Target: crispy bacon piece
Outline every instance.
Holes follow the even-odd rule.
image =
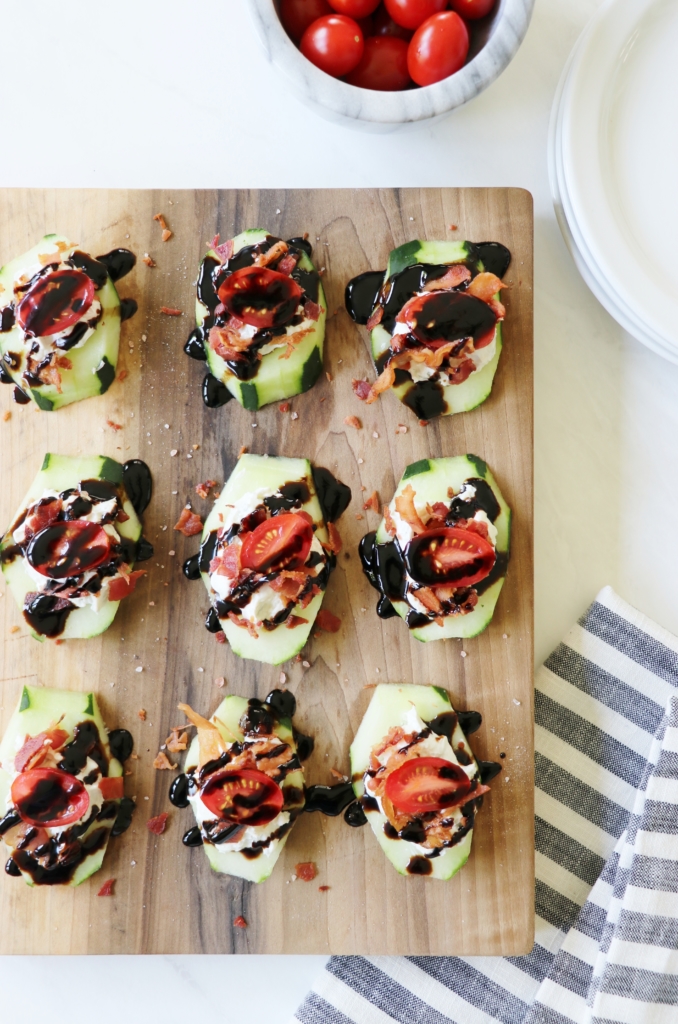
[[[366,401],[369,397],[371,393],[371,386],[367,380],[352,379],[352,388],[355,395],[362,401]]]
[[[423,533],[426,528],[417,510],[414,502],[415,492],[411,484],[407,484],[399,496],[395,500],[395,507],[397,512],[406,523],[411,526],[415,534]]]
[[[146,822],[146,826],[149,831],[155,835],[159,836],[165,831],[169,815],[167,811],[162,813],[150,819]]]
[[[56,498],[44,504],[34,505],[27,515],[25,522],[25,536],[27,538],[39,532],[48,526],[57,519],[62,509],[62,502],[60,498]]]
[[[421,587],[414,592],[414,596],[421,602],[428,611],[438,614],[442,612],[442,605],[432,588]]]
[[[438,290],[445,290],[457,288],[460,285],[471,278],[470,270],[463,264],[457,264],[450,267],[446,273],[441,277],[427,282],[423,289],[424,292],[430,292]]]
[[[372,313],[366,323],[367,330],[371,330],[378,325],[382,321],[384,313],[384,305],[379,304]]]
[[[362,424],[359,418],[353,415],[345,417],[344,422],[347,425],[352,427],[356,429],[362,429]]]
[[[142,262],[150,268],[156,268],[156,263],[150,254],[146,253],[142,259]]]
[[[394,523],[389,505],[384,505],[382,511],[386,532],[392,537],[396,535],[397,531]]]
[[[278,593],[288,602],[296,599],[306,582],[307,576],[304,572],[283,571],[270,583],[271,589]]]
[[[506,312],[505,306],[499,300],[491,299],[487,301],[487,305],[491,308],[498,320],[503,320],[505,316]]]
[[[277,242],[268,250],[256,256],[253,262],[253,266],[264,267],[268,266],[279,258],[284,256],[288,251],[288,244],[282,240]]]
[[[337,633],[341,626],[341,619],[326,609],[321,609],[318,614],[316,620],[316,626],[321,630],[332,633]]]
[[[178,520],[173,529],[187,537],[193,536],[201,532],[203,528],[203,524],[201,518],[189,509],[184,507]]]
[[[241,353],[246,351],[253,344],[253,337],[243,338],[237,333],[243,322],[233,317],[223,326],[213,326],[210,330],[208,337],[210,348],[218,355],[225,360],[237,359]]]
[[[208,479],[195,486],[195,490],[199,497],[203,498],[207,498],[212,489],[217,486],[217,480]]]
[[[322,307],[318,304],[308,299],[304,304],[303,311],[305,317],[313,321],[317,321],[321,315]]]
[[[290,277],[297,264],[300,257],[295,253],[288,251],[282,258],[276,268],[278,272]]]
[[[380,507],[379,502],[378,492],[375,490],[372,494],[366,501],[363,506],[363,510],[370,510],[378,513]]]
[[[183,311],[179,309],[165,306],[160,306],[160,313],[166,315],[174,317],[183,316]]]
[[[164,751],[159,751],[153,762],[153,767],[157,770],[172,770],[177,768],[178,766],[170,761]]]
[[[338,554],[342,549],[343,543],[339,532],[335,524],[331,522],[327,524],[328,541],[322,546],[328,551]]]
[[[222,549],[216,557],[211,560],[209,568],[210,575],[214,573],[225,576],[234,583],[238,578],[241,570],[240,554],[242,545],[237,543],[231,543]]]
[[[116,880],[112,878],[105,881],[98,892],[96,896],[111,896],[115,893],[113,891]]]
[[[233,927],[243,928],[243,929],[247,927],[247,923],[244,917],[240,915],[235,918],[233,922]]]
[[[286,346],[285,351],[277,358],[282,359],[289,359],[294,352],[295,347],[315,328],[309,327],[302,330],[297,330],[293,333],[285,336]]]
[[[259,635],[255,626],[252,622],[241,615],[239,617],[234,611],[228,611],[228,618],[237,626],[241,628],[245,628],[253,638],[258,638]]]
[[[317,876],[318,872],[316,864],[313,862],[302,862],[295,865],[296,878],[307,882],[312,880]]]
[[[489,539],[489,532],[487,524],[481,520],[470,519],[457,521],[454,525],[470,532],[475,532],[487,539]]]
[[[38,374],[38,378],[42,383],[55,386],[60,395],[62,392],[62,380],[61,375],[54,362],[50,362],[49,364],[41,369]]]
[[[108,597],[110,601],[119,601],[130,595],[134,590],[138,581],[141,576],[146,574],[146,570],[134,570],[134,571],[118,576],[110,580]]]
[[[72,369],[72,362],[67,356],[60,354],[55,354],[53,358],[53,362],[56,367],[60,369],[68,370]]]
[[[315,583],[308,592],[304,596],[299,602],[302,609],[305,609],[311,602],[315,596],[321,592],[319,587]]]
[[[475,363],[470,359],[466,359],[456,367],[452,367],[447,370],[450,384],[455,385],[463,383],[475,370]]]
[[[117,433],[119,431],[123,429],[121,424],[115,422],[108,418],[107,424],[113,431]]]
[[[188,704],[182,703],[177,706],[187,717],[192,724],[196,726],[199,746],[199,767],[213,760],[218,759],[228,747],[216,725],[197,713]]]
[[[108,776],[100,779],[98,785],[104,800],[121,799],[124,795],[124,778],[121,776]]]
[[[68,738],[68,733],[57,727],[40,733],[34,737],[27,737],[24,743],[14,759],[15,770],[19,772],[36,767],[43,761],[49,750],[56,751],[62,747]]]
[[[226,644],[226,636],[223,630],[218,630],[213,636],[215,641],[219,644]]]
[[[285,622],[286,628],[291,629],[304,624],[308,624],[308,620],[300,616],[294,615],[290,615]]]
[[[171,729],[170,736],[166,739],[165,743],[167,750],[173,753],[178,753],[187,749],[188,741],[188,729],[185,727],[174,727]]]
[[[505,286],[501,280],[496,275],[486,272],[482,272],[475,277],[467,288],[467,293],[487,303]]]

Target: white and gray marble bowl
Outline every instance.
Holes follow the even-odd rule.
[[[535,0],[498,0],[493,13],[472,27],[470,59],[459,72],[433,85],[396,92],[384,92],[356,87],[327,75],[306,59],[285,32],[278,15],[278,0],[248,0],[250,12],[269,61],[285,75],[298,96],[326,119],[369,131],[389,131],[423,122],[432,123],[475,97],[496,79],[511,61],[526,34]]]

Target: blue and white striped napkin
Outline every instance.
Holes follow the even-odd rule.
[[[624,602],[608,586],[537,673],[535,699],[536,843],[536,941],[530,955],[519,957],[334,957],[294,1017],[296,1024],[544,1024],[678,1024],[678,639]]]

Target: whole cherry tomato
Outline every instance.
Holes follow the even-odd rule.
[[[408,44],[402,39],[391,36],[377,36],[366,39],[363,57],[358,65],[346,80],[350,84],[363,88],[384,91],[396,91],[406,89],[411,83],[407,62]]]
[[[357,20],[370,15],[375,11],[379,4],[380,0],[328,0],[330,5],[337,13],[342,14]]]
[[[386,8],[382,5],[376,11],[373,19],[374,25],[373,31],[376,36],[393,36],[408,41],[411,39],[413,32],[396,23],[389,14]]]
[[[426,86],[442,80],[453,74],[462,67],[467,57],[469,46],[469,34],[465,23],[456,12],[448,11],[432,16],[421,25],[415,33],[409,45],[408,54],[408,69],[411,77],[419,86]]]
[[[307,28],[316,20],[321,17],[332,13],[332,9],[326,0],[280,0],[280,19],[287,33],[298,44]]]
[[[307,28],[301,40],[300,47],[302,54],[321,70],[335,77],[341,77],[350,73],[358,64],[362,57],[364,49],[364,38],[360,27],[355,20],[343,15],[334,14],[320,18]]]
[[[384,0],[386,10],[390,16],[398,25],[411,30],[417,29],[423,22],[433,15],[445,10],[447,6],[447,0]]]
[[[484,17],[492,10],[496,3],[496,0],[450,0],[449,6],[461,16],[468,20],[476,20]]]

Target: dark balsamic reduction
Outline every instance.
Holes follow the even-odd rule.
[[[136,544],[136,552],[134,560],[136,562],[142,562],[148,560],[153,556],[154,552],[153,546],[143,535]]]
[[[176,807],[182,809],[189,806],[189,790],[190,786],[188,777],[185,773],[181,773],[173,781],[170,787],[169,794],[170,802]]]
[[[74,775],[79,774],[85,766],[87,759],[91,758],[98,767],[103,777],[108,775],[108,760],[103,749],[97,725],[92,720],[87,720],[75,726],[73,740],[62,749],[62,759],[59,765],[59,769]]]
[[[478,764],[481,780],[485,784],[493,779],[500,773],[502,766],[496,762],[479,760]]]
[[[184,352],[195,360],[205,362],[207,358],[203,342],[203,336],[200,328],[195,328],[189,335],[184,345]]]
[[[9,875],[13,877],[21,877],[21,871],[19,866],[13,858],[14,857],[10,857],[7,861],[5,865],[5,872]]]
[[[108,556],[110,549],[110,543],[98,524],[86,523],[66,540],[69,531],[75,529],[65,521],[57,521],[32,536],[25,550],[25,556],[28,563],[44,575],[52,579],[63,580],[77,576],[100,565]],[[104,542],[98,541],[103,536]]]
[[[183,564],[182,570],[187,579],[192,580],[196,580],[200,579],[199,554],[195,554],[187,559]]]
[[[27,600],[22,611],[27,624],[40,635],[52,638],[59,636],[64,630],[69,613],[75,606],[69,602],[56,596],[45,594],[37,594],[31,600]]]
[[[109,732],[109,745],[113,756],[122,763],[128,759],[133,751],[134,743],[133,737],[129,731],[125,729],[116,729]]]
[[[124,298],[120,300],[120,314],[121,322],[124,322],[134,316],[138,309],[138,304],[136,300],[132,298]]]
[[[204,378],[202,384],[202,394],[204,405],[208,408],[214,408],[222,406],[228,403],[234,397],[228,388],[212,374],[208,373]]]
[[[479,729],[482,723],[482,715],[476,711],[458,711],[457,715],[460,727],[466,736],[471,735]]]
[[[395,326],[395,318],[405,304],[418,292],[422,290],[427,282],[442,277],[449,269],[449,265],[439,265],[415,264],[394,275],[384,286],[381,300],[384,306],[384,313],[382,324],[388,332],[392,333]]]
[[[367,824],[367,818],[363,807],[359,801],[355,801],[347,807],[344,813],[344,819],[347,824],[352,827],[361,827]]]
[[[199,826],[196,825],[188,830],[182,837],[182,843],[188,847],[197,847],[203,845],[203,840]]]
[[[459,519],[470,519],[479,511],[484,511],[492,523],[497,519],[501,511],[500,506],[495,495],[487,481],[481,478],[470,478],[465,481],[465,485],[473,486],[476,492],[473,498],[464,499],[458,495],[453,498],[446,520],[448,525],[453,525]]]
[[[114,837],[121,835],[130,827],[136,806],[133,800],[127,797],[123,797],[118,808],[115,821],[111,831],[111,836]]]
[[[131,251],[124,248],[118,248],[110,251],[109,253],[96,257],[97,261],[105,265],[109,276],[112,281],[116,282],[129,273],[135,265],[136,261],[136,257]]]
[[[403,401],[419,419],[429,420],[446,413],[448,407],[443,386],[435,380],[418,381],[408,391],[404,397]]]
[[[0,333],[5,333],[10,331],[15,325],[15,312],[14,305],[10,304],[2,309],[0,313]]]
[[[348,506],[351,500],[351,491],[349,487],[336,479],[330,471],[323,467],[314,467],[312,471],[314,486],[326,522],[334,522],[341,516]]]
[[[26,405],[31,401],[30,396],[25,393],[22,389],[15,385],[13,395],[13,399],[17,404],[22,405]]]
[[[262,500],[273,516],[280,512],[286,512],[300,507],[310,500],[310,491],[305,479],[283,484],[276,494],[267,496]]]
[[[214,607],[210,607],[205,619],[205,627],[207,631],[213,634],[221,631],[222,627],[217,613]]]
[[[0,821],[0,836],[4,835],[10,829],[21,822],[21,818],[19,814],[15,809],[10,809]]]
[[[481,243],[476,243],[473,247],[473,251],[482,262],[485,271],[496,275],[497,277],[502,278],[508,269],[512,258],[510,250],[505,246],[497,242],[485,242]]]
[[[328,816],[338,816],[347,806],[356,800],[351,782],[346,782],[331,787],[319,785],[307,787],[305,792],[306,796],[305,812],[314,812],[318,811]]]
[[[294,736],[297,747],[297,754],[300,762],[303,762],[310,757],[314,749],[315,742],[314,737],[308,736],[299,732],[294,729]]]
[[[365,325],[375,308],[384,280],[385,271],[367,271],[351,279],[346,286],[345,293],[345,306],[352,319],[358,324]]]
[[[212,530],[202,543],[199,552],[199,567],[200,571],[207,573],[211,562],[215,555],[218,538],[218,530]]]
[[[406,869],[408,874],[419,875],[430,875],[433,869],[430,858],[422,856],[415,856],[410,859]]]
[[[441,290],[431,293],[422,300],[423,306],[415,327],[411,328],[413,335],[424,344],[440,340],[447,342],[460,341],[467,338],[473,338],[476,343],[495,329],[496,315],[487,303],[462,291]]]
[[[296,236],[287,240],[287,244],[292,248],[305,252],[310,259],[312,256],[312,245],[308,239],[300,236]]]
[[[210,256],[206,256],[203,261],[200,268],[197,284],[197,299],[207,308],[210,313],[213,313],[219,303],[219,299],[215,288],[214,279],[214,271],[221,266],[220,262],[215,258]]]
[[[296,712],[297,704],[294,694],[287,690],[275,689],[269,693],[265,699],[265,703],[273,710],[278,718],[292,718]]]
[[[146,463],[138,459],[128,460],[123,466],[122,475],[123,484],[132,505],[138,517],[144,512],[151,500],[153,488],[151,473]]]
[[[14,385],[14,380],[4,367],[4,365],[0,364],[0,384]]]
[[[108,278],[108,269],[105,263],[80,250],[75,250],[72,254],[68,261],[72,266],[84,272],[93,282],[96,290],[100,289],[106,282]]]

